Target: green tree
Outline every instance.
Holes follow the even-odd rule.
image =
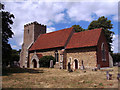
[[[11,63],[9,63],[11,67],[14,63],[14,61],[17,61],[18,63],[19,59],[19,51],[18,51],[14,49],[12,49],[11,52],[9,62]]]
[[[113,24],[111,24],[111,20],[109,20],[103,16],[99,17],[99,18],[100,19],[92,21],[88,27],[88,31],[89,30],[97,28],[102,28],[105,34],[105,35],[109,49],[110,52],[112,52],[111,49],[111,43],[114,41],[112,40],[114,32],[110,31],[113,27]]]
[[[112,54],[113,60],[114,64],[116,62],[120,62],[120,53],[114,53]]]
[[[79,25],[74,25],[71,27],[74,27],[76,33],[77,32],[85,31],[85,29],[84,29]]]
[[[2,16],[1,14],[2,26],[2,63],[4,64],[8,64],[9,61],[10,63],[11,57],[11,51],[12,49],[9,43],[8,42],[9,38],[13,38],[12,37],[14,33],[13,34],[12,29],[10,25],[14,24],[13,23],[13,20],[11,20],[15,18],[14,15],[9,13],[10,12],[4,11],[4,5],[0,3],[1,9],[0,7],[1,12]]]
[[[11,60],[14,61],[19,61],[19,51],[18,51],[14,49],[12,49],[11,54]]]

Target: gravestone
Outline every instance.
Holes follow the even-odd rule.
[[[120,67],[120,62],[118,62],[118,67]]]
[[[109,71],[106,71],[106,74],[107,80],[111,80],[112,78],[112,74],[109,74]]]
[[[109,72],[107,70],[106,73],[107,80],[109,80]]]
[[[93,68],[92,71],[97,71],[97,68]]]
[[[118,73],[117,78],[119,81],[120,79],[120,73]]]
[[[81,69],[84,70],[84,66],[81,66]]]
[[[83,59],[81,63],[82,63],[81,69],[84,70],[86,68],[84,66]]]
[[[98,64],[97,67],[97,69],[101,70],[100,69],[100,64]]]
[[[68,71],[72,70],[71,69],[71,66],[69,61],[68,66]]]
[[[53,68],[53,60],[50,60],[50,68]]]
[[[64,63],[60,62],[60,69],[63,69],[63,64]]]
[[[73,72],[72,68],[71,70],[71,65],[69,61],[68,66],[68,70],[69,72]]]

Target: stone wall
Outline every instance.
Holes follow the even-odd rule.
[[[82,59],[85,67],[86,68],[95,68],[97,64],[96,47],[91,48],[93,47],[90,48],[86,48],[78,49],[66,50],[64,54],[63,68],[66,69],[68,69],[68,66],[67,66],[70,59],[71,57],[71,66],[74,71],[75,67],[75,60],[74,62],[75,59],[78,60],[78,68],[79,70],[82,64],[81,60],[82,62]],[[41,52],[36,52],[36,54],[43,54],[41,55],[46,56],[53,55],[51,56],[55,57],[55,50],[51,51]],[[34,55],[34,53],[30,53],[29,56],[29,60],[30,64],[29,62],[30,68],[32,64],[31,62],[33,62],[31,60]],[[59,56],[59,63],[60,61],[60,54],[61,50],[58,50]]]
[[[50,56],[50,55],[54,57],[55,57],[55,50],[51,51],[41,52],[36,52],[36,54],[42,54],[44,56]],[[32,64],[31,65],[32,60],[31,62],[33,55],[34,57],[34,53],[30,53],[29,56],[29,62],[28,60],[30,68]],[[58,50],[59,56],[58,55],[59,59],[59,63],[60,61],[60,51],[62,50]]]
[[[82,59],[85,67],[86,68],[95,68],[97,64],[96,52],[96,48],[95,47],[93,48],[85,48],[79,49],[67,50],[67,65],[70,60],[71,65],[71,67],[74,71],[75,67],[75,60],[74,62],[75,59],[78,60],[78,68],[79,70],[82,64],[81,60],[82,62]],[[70,59],[70,57],[71,58],[71,62]],[[68,65],[67,68],[68,70]]]

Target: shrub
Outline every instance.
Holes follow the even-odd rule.
[[[50,60],[53,60],[53,65],[55,65],[55,61],[56,61],[54,57],[52,56],[43,56],[42,59],[41,57],[39,61],[40,67],[50,67]]]

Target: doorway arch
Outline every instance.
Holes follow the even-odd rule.
[[[75,69],[78,69],[78,60],[75,59],[74,62],[75,60]]]
[[[33,64],[33,68],[37,68],[37,62],[34,58],[32,62]]]

